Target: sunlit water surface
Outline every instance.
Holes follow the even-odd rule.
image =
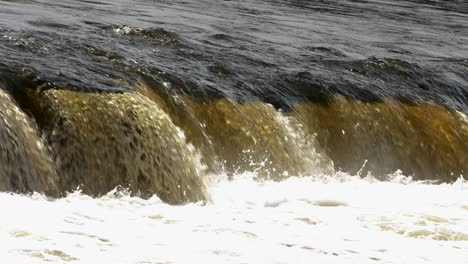
[[[369,177],[364,178],[338,173],[332,177],[293,177],[281,182],[259,182],[254,180],[254,174],[244,174],[231,181],[219,179],[209,188],[213,200],[207,204],[190,204],[183,206],[173,206],[163,203],[156,197],[146,200],[129,196],[122,192],[114,191],[96,200],[77,191],[60,200],[52,200],[40,195],[28,196],[4,193],[0,194],[3,211],[0,231],[1,263],[42,263],[46,261],[58,263],[70,262],[75,263],[411,263],[465,263],[468,259],[468,182],[461,179],[452,184],[433,185],[429,183],[414,182],[396,173],[391,181],[381,182]]]

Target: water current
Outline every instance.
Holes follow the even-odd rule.
[[[375,263],[466,263],[468,259],[468,124],[468,5],[467,1],[409,0],[242,0],[218,1],[196,0],[95,0],[21,0],[0,0],[0,199],[4,213],[0,222],[0,262],[9,263],[75,262],[80,263]]]

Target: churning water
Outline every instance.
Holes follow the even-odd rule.
[[[459,180],[452,184],[432,185],[410,180],[396,173],[390,181],[382,182],[369,177],[363,179],[342,173],[319,177],[293,177],[281,182],[266,181],[260,182],[253,180],[254,175],[246,173],[237,177],[234,181],[220,180],[208,189],[214,201],[207,204],[190,204],[182,206],[171,206],[154,197],[147,200],[130,196],[124,192],[111,192],[101,198],[94,198],[75,192],[64,198],[52,201],[41,195],[28,196],[7,194],[1,194],[4,212],[0,229],[1,259],[6,263],[79,262],[88,263],[331,263],[465,263],[468,258],[468,203],[466,197],[468,186],[467,181]]]
[[[468,263],[468,157],[468,4],[464,1],[408,0],[318,0],[251,0],[243,1],[173,0],[102,1],[0,0],[0,201],[3,211],[0,221],[0,263],[68,262],[89,263],[398,263]]]

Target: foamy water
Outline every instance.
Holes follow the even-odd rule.
[[[75,191],[66,198],[52,201],[40,195],[29,196],[1,193],[0,198],[3,210],[0,225],[0,263],[41,263],[45,262],[100,263],[413,263],[468,263],[468,182],[461,179],[453,184],[436,185],[408,180],[398,175],[394,176],[392,181],[380,182],[368,177],[364,179],[339,173],[331,177],[294,177],[282,182],[258,182],[253,180],[253,175],[245,174],[232,181],[220,180],[210,188],[212,202],[205,205],[193,204],[182,206],[171,206],[163,203],[156,197],[146,200],[115,192],[98,199],[94,199]]]

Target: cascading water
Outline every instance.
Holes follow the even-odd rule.
[[[467,4],[460,2],[417,1],[312,1],[290,0],[232,1],[60,1],[0,1],[0,198],[5,213],[0,222],[0,263],[97,263],[312,263],[444,263],[465,263],[468,250],[468,183],[468,91]]]
[[[273,106],[257,100],[240,103],[225,98],[209,100],[195,98],[185,95],[178,95],[170,96],[165,100],[154,92],[151,87],[140,84],[135,87],[163,106],[178,126],[185,130],[189,139],[203,154],[204,158],[210,166],[211,171],[219,171],[220,167],[231,172],[255,171],[266,178],[283,179],[290,173],[294,175],[307,175],[325,173],[332,173],[333,165],[329,158],[316,149],[317,145],[313,134],[307,135],[304,131],[303,126],[293,117],[287,116],[284,112],[276,110]],[[217,162],[208,162],[213,160]]]
[[[399,170],[418,179],[441,181],[454,181],[468,172],[468,145],[466,140],[468,136],[468,130],[462,116],[452,109],[448,109],[435,103],[406,103],[395,100],[385,100],[381,102],[369,103],[347,100],[341,96],[326,105],[306,104],[300,104],[296,106],[299,114],[305,122],[308,129],[318,135],[318,140],[339,169],[353,173],[361,169],[363,161],[367,161],[365,171],[370,171],[374,174],[384,176]]]
[[[0,138],[2,143],[0,146],[0,191],[11,191],[27,193],[33,191],[46,193],[53,196],[58,194],[59,190],[58,179],[52,160],[50,158],[48,149],[44,144],[38,132],[37,126],[22,112],[7,93],[0,89]]]

